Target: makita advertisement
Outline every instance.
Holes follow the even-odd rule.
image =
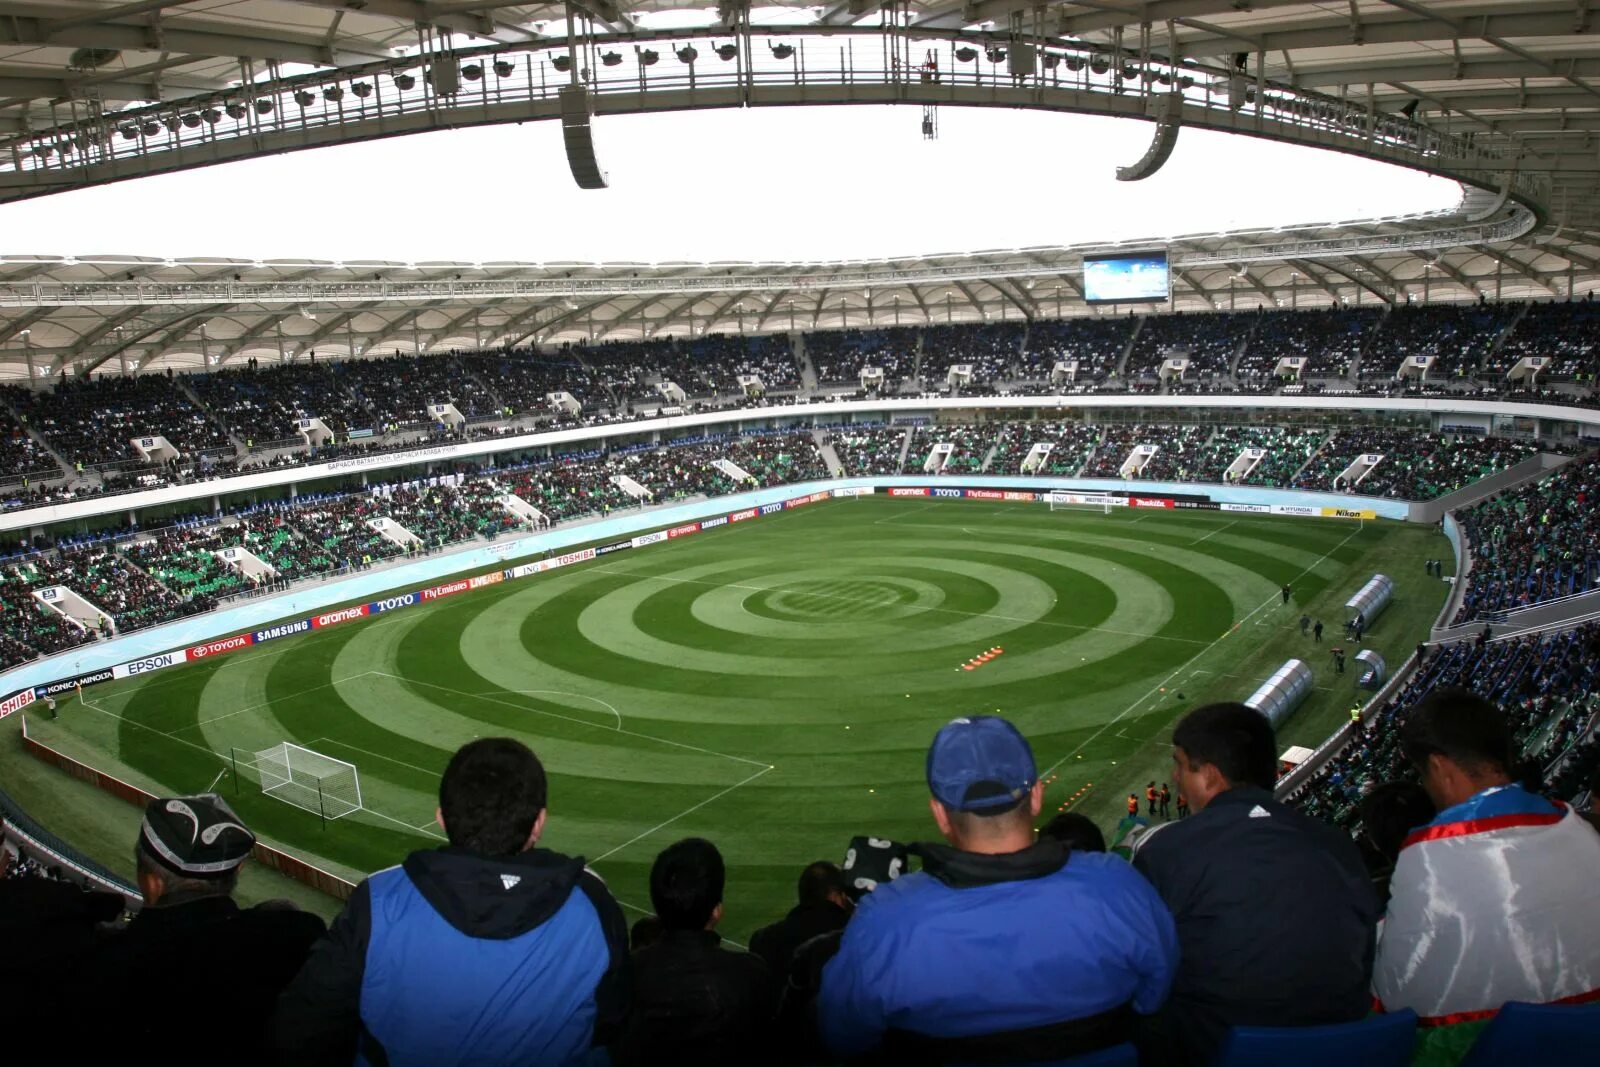
[[[0,720],[10,715],[34,702],[36,695],[33,689],[20,691],[0,703]]]
[[[112,669],[114,678],[123,679],[148,673],[187,662],[187,650],[180,649],[118,665]]]
[[[411,592],[386,598],[378,601],[371,602],[366,606],[371,614],[375,614],[409,607],[415,605],[419,600],[418,593]]]
[[[208,656],[225,653],[249,646],[253,643],[253,634],[246,633],[195,646],[188,649],[188,657],[192,660]]]
[[[254,640],[257,644],[296,634],[311,631],[311,619],[304,619],[282,624],[254,632]]]
[[[1131,496],[1128,501],[1129,506],[1137,508],[1156,508],[1169,509],[1174,506],[1174,501],[1166,498],[1143,497]]]
[[[360,604],[315,616],[311,619],[312,627],[318,629],[343,623],[366,617],[370,614],[369,604]]]

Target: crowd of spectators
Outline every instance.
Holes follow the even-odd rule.
[[[1289,310],[1263,310],[1257,314],[1257,325],[1235,369],[1235,376],[1241,385],[1265,385],[1270,383],[1280,360],[1295,357],[1305,358],[1301,378],[1330,377],[1347,378],[1380,319],[1379,310],[1369,307],[1330,307],[1325,309]]]
[[[1468,434],[1425,434],[1411,436],[1405,450],[1388,453],[1383,463],[1360,483],[1362,495],[1384,496],[1409,500],[1425,500],[1445,495],[1538,454],[1539,449],[1530,444],[1501,437],[1485,437]]]
[[[1097,437],[1097,428],[1084,423],[1042,422],[1038,423],[1007,423],[1000,426],[988,467],[990,474],[1009,475],[1023,473],[1063,476],[1076,476],[1093,451]],[[1037,444],[1052,446],[1042,463],[1025,473],[1021,467]]]
[[[297,421],[302,418],[318,418],[336,435],[372,426],[372,415],[331,370],[329,361],[308,360],[264,367],[250,365],[185,376],[184,382],[209,410],[249,448],[298,438]]]
[[[1216,428],[1191,467],[1192,476],[1195,481],[1265,486],[1283,486],[1308,461],[1328,436],[1325,430],[1283,426],[1265,427],[1225,426]],[[1242,477],[1230,476],[1229,469],[1250,448],[1262,449],[1266,454]]]
[[[1081,472],[1084,477],[1121,478],[1123,468],[1138,446],[1152,446],[1157,450],[1132,477],[1148,480],[1171,480],[1192,477],[1202,456],[1202,448],[1211,435],[1211,428],[1196,426],[1133,425],[1107,425],[1099,427],[1095,453]]]
[[[163,436],[182,454],[232,446],[225,429],[196,406],[168,375],[111,375],[61,382],[44,391],[9,387],[4,397],[27,426],[41,433],[53,448],[72,464],[86,466],[128,462],[139,459],[132,442],[137,438]]]
[[[1057,362],[1078,361],[1077,382],[1090,383],[1112,376],[1120,360],[1136,323],[1132,316],[1097,315],[1078,318],[1036,320],[1029,325],[1021,356],[1021,373],[1024,378],[1041,382],[1049,382]]]
[[[946,385],[950,368],[959,365],[971,366],[970,385],[992,386],[1015,378],[1014,368],[1020,356],[1024,325],[1020,323],[1001,322],[996,323],[931,325],[923,330],[920,378],[928,390],[940,390]]]
[[[812,364],[819,386],[834,386],[844,383],[859,386],[863,369],[869,367],[881,368],[884,376],[883,392],[895,394],[914,369],[921,331],[913,327],[891,327],[865,330],[853,329],[808,332],[803,335],[804,350]]]
[[[1178,312],[1169,314],[1152,314],[1145,316],[1129,353],[1125,375],[1130,381],[1157,377],[1165,358],[1186,358],[1191,360],[1186,375],[1195,378],[1214,378],[1229,375],[1235,355],[1255,324],[1255,312],[1218,312],[1192,313]]]
[[[1433,380],[1444,381],[1477,376],[1489,351],[1515,317],[1519,305],[1508,303],[1482,302],[1475,304],[1406,304],[1394,306],[1382,321],[1363,354],[1359,374],[1365,379],[1396,377],[1405,362],[1414,357],[1435,357],[1426,377]]]
[[[363,403],[368,413],[368,425],[375,427],[431,424],[439,421],[429,412],[429,405],[436,403],[452,404],[467,419],[492,416],[502,413],[502,405],[484,386],[462,368],[453,354],[419,358],[397,354],[389,357],[370,357],[340,361],[330,366],[334,379]]]
[[[1385,464],[1404,462],[1405,454],[1419,435],[1417,430],[1389,427],[1363,427],[1339,430],[1330,437],[1314,457],[1292,480],[1291,488],[1326,491],[1365,491],[1365,481]],[[1346,480],[1344,473],[1363,455],[1377,455],[1383,457],[1366,475],[1358,472]]]
[[[1600,304],[1595,303],[1592,292],[1586,299],[1531,304],[1486,363],[1483,376],[1491,380],[1503,378],[1525,357],[1541,357],[1550,361],[1539,373],[1539,379],[1545,381],[1580,381],[1592,386],[1600,369]]]
[[[459,354],[457,362],[497,399],[508,416],[548,413],[547,394],[554,392],[568,392],[587,413],[608,405],[609,397],[590,369],[569,348],[554,354],[544,354],[532,349],[509,348],[499,351],[487,351]]]
[[[849,426],[840,428],[831,435],[831,442],[846,474],[875,475],[892,475],[900,473],[907,446],[908,427],[865,427]]]
[[[33,596],[33,591],[53,585],[35,561],[26,561],[0,569],[0,668],[8,669],[39,656],[53,655],[94,639],[95,633],[47,607]]]
[[[1487,613],[1513,609],[1600,587],[1600,526],[1595,523],[1595,502],[1600,496],[1600,456],[1592,455],[1574,460],[1533,483],[1497,495],[1455,513],[1470,550],[1469,581],[1456,621],[1466,621]]]

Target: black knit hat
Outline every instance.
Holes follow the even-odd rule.
[[[147,805],[140,836],[142,846],[161,865],[183,876],[203,878],[224,876],[239,867],[250,853],[257,840],[222,798],[214,794],[157,799]]]

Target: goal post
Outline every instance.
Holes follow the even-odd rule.
[[[336,819],[363,809],[359,776],[355,765],[288,742],[255,753],[253,763],[264,794],[320,815],[323,819]]]
[[[1064,510],[1096,510],[1109,515],[1114,505],[1111,495],[1063,491],[1056,490],[1047,493],[1047,500],[1051,511]]]

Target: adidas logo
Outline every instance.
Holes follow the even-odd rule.
[[[1253,819],[1258,818],[1271,818],[1271,814],[1259,804],[1254,806],[1248,814],[1248,817]]]
[[[501,874],[500,879],[505,890],[509,891],[521,882],[521,877],[513,874]]]

